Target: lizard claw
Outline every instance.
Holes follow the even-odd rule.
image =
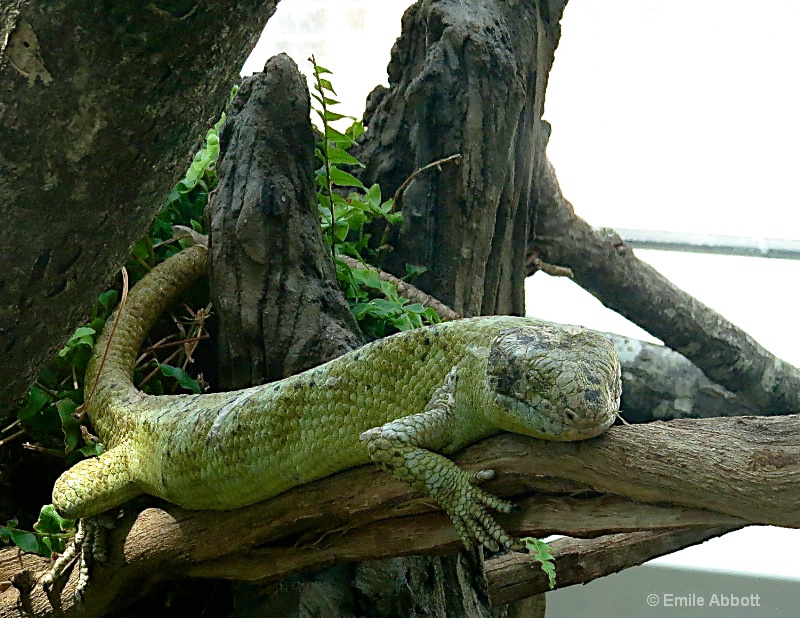
[[[488,510],[490,508],[500,512],[507,513],[511,511],[513,505],[477,487],[477,483],[494,478],[493,470],[483,470],[475,472],[469,472],[458,469],[454,483],[443,486],[431,492],[450,517],[458,533],[467,549],[471,549],[473,540],[491,551],[496,552],[512,546],[514,540],[496,522]]]
[[[78,520],[77,530],[74,538],[67,546],[65,550],[41,580],[43,587],[49,592],[50,587],[63,576],[70,565],[77,559],[78,567],[78,580],[74,594],[75,603],[81,603],[89,583],[90,566],[93,561],[102,564],[108,563],[106,551],[106,533],[113,525],[113,519],[106,514]]]

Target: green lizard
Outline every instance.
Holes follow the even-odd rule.
[[[198,395],[149,396],[137,390],[131,379],[140,344],[157,318],[176,296],[205,271],[206,249],[196,245],[156,267],[131,290],[112,336],[113,317],[98,340],[86,375],[87,411],[95,430],[108,449],[98,458],[83,460],[62,474],[53,489],[53,502],[60,515],[87,520],[145,492],[190,509],[234,509],[272,497],[288,489],[372,460],[387,472],[434,497],[451,518],[465,545],[475,541],[493,550],[513,543],[487,510],[510,511],[511,505],[476,486],[492,476],[492,471],[466,472],[442,455],[499,432],[510,431],[550,440],[580,440],[605,432],[617,416],[621,387],[619,362],[610,343],[603,336],[580,327],[560,326],[527,318],[500,316],[465,319],[400,333],[372,343],[315,368],[277,382],[238,391]],[[64,566],[58,563],[44,581],[48,585]],[[82,566],[82,587],[88,580],[88,571]],[[91,530],[79,527],[79,541]],[[72,549],[59,562],[75,556]]]

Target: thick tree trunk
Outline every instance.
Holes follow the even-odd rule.
[[[336,357],[359,345],[358,327],[338,287],[329,251],[322,244],[314,181],[314,138],[309,119],[309,95],[306,83],[294,62],[286,54],[269,59],[264,72],[243,81],[221,135],[222,158],[218,165],[219,185],[209,208],[211,227],[209,264],[212,298],[219,325],[219,388],[223,390],[242,388],[286,377]]]
[[[48,2],[18,1],[0,3],[0,203],[0,395],[0,415],[8,411],[88,311],[163,204],[170,185],[186,167],[198,142],[217,118],[242,64],[279,0],[258,1],[234,0],[201,4],[179,0],[163,3],[88,3],[77,0]]]
[[[369,128],[361,156],[367,165],[365,176],[368,182],[378,182],[389,195],[416,169],[458,152],[462,157],[460,165],[448,164],[419,176],[405,191],[402,201],[404,222],[400,236],[390,239],[394,249],[384,265],[392,273],[404,276],[406,262],[429,268],[417,281],[420,287],[464,315],[524,313],[525,258],[520,251],[527,237],[532,174],[543,151],[541,132],[545,87],[560,33],[559,19],[566,3],[553,0],[509,2],[498,0],[477,2],[442,0],[413,5],[403,18],[403,33],[394,48],[389,69],[390,88],[373,91],[365,120]]]

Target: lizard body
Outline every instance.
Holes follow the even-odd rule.
[[[97,458],[81,461],[57,479],[52,500],[61,515],[81,519],[104,512],[139,494],[148,493],[190,509],[233,509],[269,498],[290,488],[372,460],[390,473],[433,495],[450,515],[466,544],[474,539],[492,548],[512,542],[486,511],[485,506],[505,511],[511,506],[475,486],[492,472],[467,473],[433,450],[447,454],[499,431],[513,431],[551,440],[585,439],[602,433],[616,418],[620,393],[620,367],[612,346],[601,335],[578,327],[559,326],[526,318],[499,316],[465,319],[400,333],[372,343],[315,368],[277,382],[233,392],[193,395],[152,396],[141,393],[131,382],[138,348],[157,317],[183,289],[204,272],[206,250],[200,246],[188,249],[159,265],[132,289],[110,342],[113,316],[98,341],[86,378],[89,417],[108,450]]]

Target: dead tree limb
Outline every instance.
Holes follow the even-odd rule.
[[[528,255],[537,255],[547,262],[569,267],[574,273],[577,282],[609,307],[637,324],[692,361],[712,380],[734,392],[763,414],[800,413],[800,371],[767,351],[748,334],[672,283],[648,264],[638,259],[614,230],[593,227],[575,214],[571,205],[562,194],[552,167],[546,160],[536,177],[536,224],[528,240]]]

